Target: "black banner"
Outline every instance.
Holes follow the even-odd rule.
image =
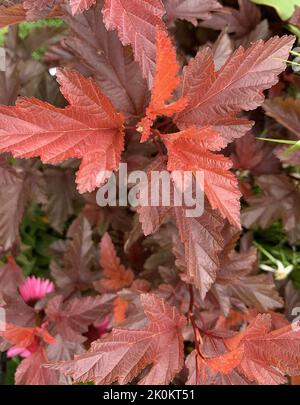
[[[9,404],[12,401],[30,401],[31,405],[36,401],[39,405],[43,405],[43,401],[51,402],[56,401],[61,405],[62,401],[68,403],[72,402],[85,404],[87,400],[100,401],[112,400],[117,401],[121,400],[132,404],[155,400],[156,401],[166,400],[177,401],[199,401],[203,404],[211,405],[211,401],[219,401],[223,404],[232,403],[239,403],[242,405],[246,401],[255,401],[254,405],[259,401],[267,402],[277,400],[286,402],[290,399],[293,401],[297,401],[298,394],[300,393],[299,386],[166,386],[133,386],[129,385],[125,386],[109,386],[75,385],[73,386],[0,386],[0,393],[1,403]],[[2,398],[6,398],[8,400],[2,403]]]

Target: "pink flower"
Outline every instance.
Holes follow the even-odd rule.
[[[26,358],[30,356],[32,354],[28,349],[15,346],[12,346],[7,352],[7,357],[10,358],[17,356],[21,356],[22,358]]]
[[[47,279],[42,279],[38,277],[33,276],[31,277],[27,277],[24,282],[20,285],[19,290],[20,294],[26,303],[35,304],[39,300],[55,290],[54,283]]]

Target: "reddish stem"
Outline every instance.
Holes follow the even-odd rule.
[[[155,129],[151,129],[150,131],[151,131],[153,143],[154,143],[160,155],[161,156],[165,155],[164,154],[162,149],[161,146],[157,140],[157,138],[160,139],[160,135],[159,131]]]
[[[198,343],[202,343],[202,338],[199,330],[194,319],[194,312],[193,314],[194,308],[194,295],[193,286],[189,284],[190,299],[188,317],[193,329],[195,345],[196,357],[195,356],[196,364],[196,384],[198,384],[199,378],[199,357],[203,359],[203,357],[200,350],[200,344]]]

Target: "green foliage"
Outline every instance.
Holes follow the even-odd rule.
[[[31,29],[34,28],[47,26],[50,27],[63,27],[65,23],[64,22],[63,20],[54,18],[56,19],[45,19],[34,21],[28,22],[24,22],[20,24],[19,25],[19,36],[21,39],[25,39],[28,35]]]
[[[292,15],[294,11],[294,7],[296,6],[300,6],[300,0],[251,0],[254,4],[269,6],[274,8],[282,20],[288,20]]]
[[[63,27],[65,24],[63,20],[58,18],[54,18],[52,19],[43,19],[35,21],[25,22],[19,24],[19,37],[22,39],[26,39],[31,29],[39,27],[45,27],[43,26],[54,27]],[[8,27],[7,27],[0,29],[0,46],[3,46],[5,34],[8,32]]]
[[[286,27],[291,33],[297,37],[298,43],[300,39],[300,29],[294,25],[290,24],[287,24]]]
[[[15,378],[14,378],[16,370],[21,360],[19,357],[15,357],[11,359],[9,359],[7,360],[6,365],[6,370],[4,380],[4,384],[7,385],[14,385],[15,383]]]
[[[39,48],[32,52],[32,59],[35,60],[40,60],[43,56],[46,53],[47,49],[46,47],[43,47]]]
[[[276,221],[271,227],[264,229],[258,228],[254,233],[255,244],[260,254],[260,264],[274,265],[274,261],[277,260],[281,261],[286,266],[292,264],[295,268],[289,277],[295,282],[295,287],[300,288],[300,242],[291,246],[288,242],[287,238],[280,221]]]
[[[66,25],[62,19],[55,18],[53,19],[43,19],[35,21],[25,22],[19,24],[19,28],[18,33],[20,39],[25,40],[28,36],[30,32],[33,28],[44,27],[63,27]],[[40,60],[47,50],[47,47],[41,47],[32,52],[32,60]],[[7,27],[0,29],[0,47],[4,46],[5,35],[8,31]]]
[[[25,275],[33,274],[35,275],[44,277],[49,275],[49,266],[50,262],[49,247],[53,242],[59,238],[59,235],[50,227],[47,219],[38,207],[34,207],[25,215],[20,228],[20,234],[22,243],[21,248],[21,253],[17,256],[16,261],[22,268]]]
[[[292,153],[299,149],[300,149],[300,142],[299,140],[291,141],[293,140],[280,139],[276,139],[257,137],[258,140],[270,142],[283,144],[288,145],[292,145],[283,153],[287,156]]]
[[[4,39],[6,32],[7,34],[8,29],[7,27],[5,28],[0,29],[0,46],[2,47],[4,44]]]

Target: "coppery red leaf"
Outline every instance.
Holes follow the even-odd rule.
[[[222,155],[210,153],[211,151],[218,150],[222,147],[223,141],[219,134],[208,128],[204,128],[198,131],[194,126],[190,129],[173,134],[169,134],[162,137],[168,149],[168,169],[171,171],[180,170],[184,171],[201,172],[204,178],[204,191],[213,209],[219,209],[224,218],[228,218],[233,225],[240,226],[239,214],[240,208],[239,202],[240,194],[235,176],[229,171],[233,164],[230,160]]]
[[[146,115],[138,125],[137,130],[142,133],[141,142],[145,142],[149,138],[151,125],[158,116],[172,117],[177,112],[182,111],[187,104],[187,99],[183,98],[173,102],[167,103],[180,82],[178,75],[179,69],[176,59],[176,54],[170,39],[164,31],[158,31],[156,36],[157,40],[156,47],[156,67],[153,86],[151,92],[151,99],[146,111]]]
[[[286,381],[285,374],[294,375],[299,375],[299,362],[297,359],[299,351],[300,337],[300,332],[289,325],[278,330],[270,331],[271,325],[271,319],[270,315],[258,315],[249,325],[246,330],[230,338],[225,339],[225,343],[229,350],[219,357],[207,360],[208,365],[214,370],[219,371],[225,374],[236,368],[252,381],[262,384],[281,384]]]
[[[20,361],[14,376],[16,384],[39,385],[84,383],[109,384],[190,384],[211,385],[296,384],[300,374],[298,244],[300,233],[299,150],[287,155],[283,146],[263,142],[262,137],[293,140],[299,138],[300,126],[298,52],[290,52],[295,38],[283,34],[295,30],[249,0],[235,2],[206,0],[0,0],[0,27],[8,27],[0,32],[0,164],[0,351],[7,352],[1,358],[0,380],[16,362],[12,357],[19,356]],[[290,24],[299,25],[299,9],[295,9]],[[290,70],[281,75],[290,56]],[[107,198],[108,206],[103,206],[100,193]],[[239,232],[240,222],[250,231]],[[272,37],[270,28],[283,37]]]
[[[94,286],[97,290],[101,291],[117,291],[125,287],[129,287],[132,283],[134,279],[134,274],[131,269],[127,269],[121,264],[112,241],[108,233],[106,233],[102,238],[99,248],[100,248],[100,252],[99,256],[100,260],[100,264],[103,268],[104,278],[98,281],[94,282]]]
[[[96,2],[96,0],[70,0],[70,4],[73,15],[79,14],[93,6]]]
[[[104,182],[108,171],[116,169],[119,163],[121,153],[123,149],[123,116],[115,110],[111,103],[102,93],[93,81],[85,78],[75,71],[63,70],[58,73],[58,80],[61,86],[61,92],[68,99],[70,106],[64,109],[60,109],[35,99],[19,98],[15,107],[1,107],[0,112],[2,119],[2,124],[0,132],[1,144],[0,152],[10,151],[17,157],[29,157],[40,156],[44,163],[58,163],[73,157],[83,158],[77,177],[77,183],[79,192],[91,191]]]
[[[149,87],[153,86],[152,85],[155,69],[155,59],[156,55],[155,48],[155,41],[157,28],[164,29],[164,24],[161,18],[164,14],[165,10],[161,0],[146,0],[142,2],[138,0],[105,0],[103,9],[104,21],[108,30],[117,29],[121,41],[123,45],[132,45],[135,55],[135,59],[140,65],[142,69],[143,75],[147,80]]]
[[[71,377],[78,382],[94,381],[98,384],[110,384],[116,381],[122,384],[129,382],[141,372],[147,365],[153,365],[147,375],[141,380],[139,384],[168,384],[183,365],[183,342],[181,331],[186,322],[184,317],[179,315],[175,308],[170,306],[162,300],[151,294],[145,294],[140,297],[146,315],[150,323],[144,330],[134,330],[116,329],[105,338],[92,344],[91,349],[85,354],[76,356],[73,361],[48,365],[52,369],[58,370]],[[122,367],[119,366],[122,360]]]
[[[175,206],[171,199],[171,206],[142,206],[138,208],[139,218],[145,235],[149,235],[157,231],[165,218],[169,214],[175,219],[181,241],[184,244],[185,258],[188,280],[200,290],[201,297],[204,298],[207,292],[215,280],[219,264],[219,260],[218,255],[221,251],[223,247],[223,241],[220,233],[224,224],[217,212],[210,208],[209,203],[205,203],[203,214],[199,217],[187,217],[185,211],[185,206],[181,207]],[[141,186],[151,189],[151,171],[161,171],[167,169],[165,157],[159,157],[147,167],[148,179],[148,183]]]
[[[282,38],[274,37],[266,42],[258,41],[245,50],[241,47],[236,50],[219,71],[215,71],[212,50],[208,48],[199,51],[195,58],[190,61],[184,72],[182,91],[182,95],[189,98],[189,104],[183,111],[177,114],[175,121],[178,126],[183,129],[188,128],[193,125],[200,127],[211,126],[220,132],[224,140],[224,146],[229,142],[245,134],[251,125],[247,120],[237,117],[242,110],[250,111],[254,109],[263,103],[264,99],[263,91],[274,85],[278,80],[278,76],[285,68],[285,61],[295,39],[287,36]]]
[[[205,20],[209,20],[213,17],[213,13],[222,9],[221,5],[218,1],[214,0],[208,0],[204,2],[200,0],[164,0],[164,6],[165,6],[168,19],[172,20],[175,19],[181,19],[189,21],[196,25],[198,19]]]

